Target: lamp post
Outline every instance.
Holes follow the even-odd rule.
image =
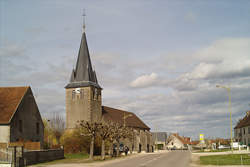
[[[232,117],[231,102],[231,88],[229,87],[224,86],[220,85],[216,85],[217,88],[223,88],[227,90],[228,94],[229,105],[230,119],[230,130],[231,144],[231,149],[233,152],[233,146],[232,131]]]
[[[125,119],[127,119],[127,118],[132,116],[132,114],[128,114],[126,115],[124,111],[123,118],[123,125],[125,128]]]

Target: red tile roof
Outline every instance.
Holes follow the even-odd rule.
[[[125,111],[112,108],[106,106],[102,106],[102,113],[105,120],[109,121],[113,121],[114,123],[118,123],[123,125],[124,123],[124,115],[127,116],[128,116],[125,120],[125,125],[129,127],[138,128],[147,129],[145,130],[150,130],[150,129],[142,120],[137,117],[134,113]]]
[[[22,99],[29,87],[0,87],[0,124],[6,124],[10,123],[11,119],[13,116],[18,107],[18,106]]]
[[[176,133],[172,134],[177,138],[184,144],[191,144],[190,139],[191,138],[186,137],[182,137],[180,136]]]

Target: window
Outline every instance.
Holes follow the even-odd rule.
[[[36,123],[36,134],[39,134],[40,130],[39,123]]]
[[[19,132],[23,133],[21,132],[23,132],[23,127],[22,120],[19,120]]]
[[[245,134],[245,128],[243,128],[243,134]]]
[[[248,134],[250,134],[250,127],[248,127]]]
[[[72,99],[75,99],[75,94],[76,94],[74,89],[72,92]]]
[[[83,99],[84,97],[84,92],[82,88],[80,91],[80,99]]]

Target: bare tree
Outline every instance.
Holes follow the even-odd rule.
[[[52,131],[52,132],[54,135],[58,144],[60,144],[60,137],[62,136],[65,129],[65,122],[64,118],[59,114],[61,113],[55,112],[51,115],[50,115],[48,119],[50,128]]]
[[[98,134],[100,125],[100,123],[93,122],[93,123],[82,120],[80,122],[79,120],[79,125],[77,126],[81,129],[79,130],[83,133],[81,135],[85,136],[89,136],[91,137],[90,148],[90,152],[89,159],[92,160],[93,160],[94,149],[94,145],[95,139]]]

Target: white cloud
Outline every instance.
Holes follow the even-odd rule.
[[[158,75],[156,73],[152,73],[148,75],[143,75],[137,78],[133,81],[130,84],[131,87],[136,88],[141,88],[153,86],[155,84],[157,84],[158,79]]]

